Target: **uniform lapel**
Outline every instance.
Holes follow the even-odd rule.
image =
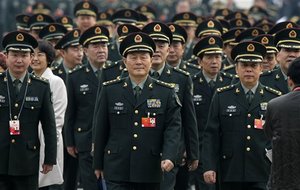
[[[260,103],[262,99],[262,97],[264,94],[264,90],[261,84],[259,84],[257,89],[254,95],[254,97],[248,110],[249,112],[254,109],[258,106],[259,106]]]
[[[278,69],[276,74],[275,77],[275,85],[277,89],[284,93],[287,93],[289,91],[287,82],[286,82],[282,73],[280,69]]]
[[[92,66],[91,68],[90,64],[88,64],[85,69],[85,71],[87,75],[87,79],[93,83],[91,84],[95,84],[93,85],[98,86],[99,81],[98,80],[98,79],[93,71]]]
[[[138,107],[146,101],[147,99],[148,98],[152,96],[152,89],[153,87],[152,80],[148,75],[148,77],[145,82],[144,85],[141,95],[138,100],[137,105],[136,103],[136,107]]]
[[[134,96],[131,82],[129,78],[130,77],[126,77],[122,85],[123,89],[123,96],[128,100],[130,104],[134,107],[136,104],[135,96]]]
[[[236,96],[236,100],[239,104],[240,105],[246,108],[247,110],[249,106],[247,100],[246,101],[246,96],[244,91],[240,83],[240,82],[236,85],[235,86],[235,93],[237,97]]]
[[[206,94],[210,97],[212,93],[210,88],[209,87],[207,82],[204,76],[203,75],[202,70],[199,74],[199,80],[198,78],[199,83],[203,86],[203,89],[202,89],[205,95]]]
[[[158,79],[159,80],[169,83],[171,82],[170,78],[171,74],[171,67],[166,64],[165,65],[163,71]]]

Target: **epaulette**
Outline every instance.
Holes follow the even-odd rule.
[[[230,86],[220,87],[222,88],[217,88],[217,92],[221,93],[222,92],[226,91],[233,88],[235,86],[233,85],[228,85]]]
[[[40,77],[33,74],[30,74],[30,77],[31,79],[43,82],[47,84],[49,83],[48,79],[44,78],[45,77]]]
[[[56,66],[52,67],[51,68],[52,72],[53,71],[58,69],[59,67],[59,65]]]
[[[231,79],[235,77],[233,74],[228,73],[224,72],[220,72],[222,76],[226,77],[231,78]]]
[[[274,71],[275,70],[271,70],[263,72],[259,75],[262,76],[266,76],[271,75]]]
[[[108,81],[103,83],[103,86],[105,86],[118,83],[122,81],[121,80],[120,78],[116,78],[116,79]]]
[[[176,85],[168,83],[158,80],[154,80],[156,83],[162,86],[167,87],[172,89],[176,87],[174,86]]]
[[[84,66],[83,65],[79,65],[74,68],[68,71],[69,74],[71,74],[84,68]]]
[[[187,62],[186,65],[193,68],[201,70],[201,67],[198,65],[197,65]]]
[[[276,95],[281,96],[282,94],[283,93],[279,91],[267,86],[265,86],[265,89],[270,92]]]
[[[102,68],[104,70],[118,65],[118,62],[113,62],[109,60],[107,61],[106,61]]]
[[[188,76],[190,75],[189,72],[183,70],[175,67],[173,68],[175,72],[176,71],[185,75]]]
[[[225,71],[231,69],[235,67],[235,65],[228,65],[230,66],[226,66],[222,69]]]
[[[4,76],[4,72],[0,72],[0,76]]]

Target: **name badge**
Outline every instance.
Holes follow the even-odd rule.
[[[202,100],[202,95],[194,95],[193,101],[197,102],[201,102],[203,99]]]
[[[155,128],[156,126],[156,118],[146,117],[142,117],[142,121],[141,124],[142,122],[142,127],[147,128]]]
[[[0,95],[0,103],[5,103],[5,96]]]
[[[237,112],[236,106],[232,105],[231,105],[227,107],[226,112],[229,113],[233,113]]]
[[[25,101],[32,102],[39,102],[39,98],[37,97],[25,97]]]
[[[87,84],[82,84],[84,85],[80,85],[80,92],[88,91],[89,89],[89,85]]]
[[[9,123],[10,135],[14,136],[15,135],[20,135],[20,124],[19,120],[10,120]]]
[[[118,103],[115,103],[114,110],[119,110],[120,111],[124,110],[124,103],[120,102],[116,102]]]
[[[260,102],[260,107],[262,111],[266,111],[267,109],[267,107],[268,103],[266,102],[262,102],[261,104]]]
[[[159,99],[147,99],[147,107],[150,108],[161,108],[161,100]]]

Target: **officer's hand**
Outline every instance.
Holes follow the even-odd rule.
[[[67,147],[67,151],[72,157],[76,158],[76,154],[78,153],[76,148],[74,147]]]
[[[51,165],[43,164],[42,167],[42,171],[40,171],[41,173],[46,174],[50,171],[52,171],[53,167],[53,165]]]
[[[209,184],[213,184],[216,183],[216,172],[211,170],[209,171],[204,172],[203,177],[204,175],[204,181]]]
[[[171,160],[167,160],[169,159],[161,161],[161,168],[163,172],[166,171],[168,172],[172,170],[174,166],[174,165]]]
[[[103,172],[100,170],[95,170],[95,174],[97,179],[101,178],[99,177],[103,178]]]
[[[199,160],[192,160],[194,161],[189,161],[188,166],[189,171],[193,171],[197,169],[199,162]]]

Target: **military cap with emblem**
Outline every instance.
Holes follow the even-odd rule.
[[[293,22],[287,21],[283,22],[281,22],[276,24],[272,27],[268,33],[269,34],[274,35],[278,32],[284,29],[289,28],[298,28],[299,26]]]
[[[93,26],[95,27],[91,27],[83,33],[81,35],[79,41],[79,43],[85,47],[89,44],[92,43],[100,43],[100,42],[104,43],[108,43],[109,41],[109,32],[106,27],[100,26]]]
[[[198,57],[200,57],[205,54],[222,54],[223,50],[222,51],[223,46],[223,42],[221,37],[213,35],[209,36],[206,36],[201,39],[195,46],[193,50],[193,54]]]
[[[137,27],[130,24],[123,24],[119,26],[118,25],[117,32],[119,37],[118,40],[120,42],[128,35],[132,33],[138,32],[142,32],[140,31],[142,30]]]
[[[142,28],[148,23],[148,17],[145,15],[141,13],[139,13],[139,16],[137,22],[135,23],[137,27]]]
[[[45,40],[60,39],[67,33],[67,29],[62,25],[57,23],[53,23],[48,25],[47,25],[39,32],[39,36],[40,38]]]
[[[274,36],[269,34],[264,34],[260,35],[254,38],[253,41],[256,41],[262,44],[266,47],[267,51],[267,53],[277,53],[278,51],[278,50],[275,45],[274,42]]]
[[[37,40],[31,35],[25,32],[16,31],[12,32],[11,32],[4,36],[3,40],[2,41],[2,45],[6,52],[11,50],[14,51],[35,52],[34,51],[34,50],[38,45]]]
[[[256,27],[253,27],[249,28],[243,31],[237,36],[235,41],[238,43],[241,42],[246,41],[250,41],[254,38],[258,36],[258,35],[265,34],[265,32],[261,29]]]
[[[263,23],[261,24],[254,26],[260,28],[266,33],[268,33],[270,30],[274,25],[273,23]]]
[[[157,16],[155,9],[149,5],[146,4],[138,6],[135,10],[141,13],[149,18],[153,19],[152,20],[156,19],[156,14]]]
[[[106,12],[99,12],[97,15],[97,25],[113,25],[112,19],[112,15],[111,15]]]
[[[122,9],[117,11],[112,15],[112,19],[113,23],[122,24],[126,23],[130,23],[135,24],[139,18],[139,13],[137,11],[130,9]]]
[[[88,1],[82,1],[78,3],[77,3],[74,8],[74,14],[76,17],[79,16],[92,16],[96,17],[98,12],[98,9],[96,5]]]
[[[31,31],[32,30],[40,30],[45,26],[51,23],[55,23],[55,21],[51,16],[43,14],[35,14],[33,15],[29,18],[28,25]]]
[[[201,16],[197,16],[197,23],[196,21],[197,25],[198,25],[207,19],[205,18],[207,17]]]
[[[124,57],[126,57],[128,53],[135,52],[149,52],[151,56],[152,56],[155,51],[156,47],[156,46],[152,38],[148,35],[144,33],[140,32],[135,32],[137,33],[132,33],[130,34],[126,37],[124,39],[120,44],[119,50],[121,55]]]
[[[202,36],[211,35],[217,35],[221,36],[223,32],[223,28],[221,23],[217,20],[213,19],[209,18],[211,19],[208,19],[199,24],[197,28],[195,33],[196,35],[196,37],[201,38]]]
[[[70,31],[63,36],[62,39],[59,40],[55,46],[55,49],[64,49],[70,46],[77,46],[79,45],[80,31],[79,29],[75,29],[71,31]]]
[[[237,28],[235,27],[241,28],[241,27],[245,29],[249,28],[250,26],[251,28],[251,25],[249,21],[245,19],[234,19],[229,21],[231,29],[232,28]]]
[[[300,49],[300,29],[296,28],[288,28],[282,30],[277,33],[276,32],[274,43],[275,43],[277,48],[285,48]]]
[[[228,31],[228,29],[229,31],[231,27],[229,22],[224,19],[216,19],[221,23],[223,30],[222,34],[223,33],[224,33]]]
[[[236,27],[236,28],[231,29],[227,32],[222,35],[223,43],[225,44],[236,45],[237,43],[235,42],[236,38],[241,32],[245,30],[244,28],[240,28]]]
[[[225,19],[231,21],[229,20],[238,19],[243,19],[248,20],[248,16],[244,13],[240,11],[237,11],[233,12],[226,16]]]
[[[172,22],[181,26],[197,26],[198,22],[197,21],[198,18],[197,17],[194,13],[188,12],[185,12],[177,14],[172,18]]]
[[[164,41],[170,44],[172,43],[172,33],[169,27],[163,23],[161,22],[152,22],[148,24],[142,29],[142,32],[144,32],[148,34],[154,41]]]
[[[31,15],[25,14],[20,14],[15,17],[16,21],[16,26],[18,30],[30,31],[29,30],[28,23],[30,16]]]
[[[50,6],[48,4],[41,2],[36,2],[36,3],[32,5],[32,13],[35,14],[41,14],[39,13],[43,14],[50,15],[52,10]]]
[[[268,11],[258,6],[252,6],[248,11],[249,18],[250,17],[254,18],[255,21],[257,21],[263,18],[265,18],[269,17],[269,13],[267,12]]]
[[[71,17],[67,16],[61,16],[63,17],[58,17],[56,20],[57,23],[61,24],[69,31],[73,30],[74,25],[73,20]]]
[[[172,33],[172,37],[173,41],[182,42],[184,45],[186,42],[188,37],[187,34],[186,30],[181,26],[177,24],[171,23],[166,24],[168,25]]]
[[[266,47],[262,44],[258,42],[250,41],[246,41],[238,44],[232,49],[231,56],[233,60],[237,63],[238,61],[245,62],[254,62],[258,63],[262,62],[263,59],[266,54]]]
[[[274,20],[267,18],[263,18],[257,21],[253,24],[254,28],[256,26],[258,26],[262,24],[270,24],[275,25],[275,24]]]
[[[225,19],[225,17],[232,13],[233,13],[233,11],[227,8],[222,8],[224,9],[220,9],[216,10],[215,15],[214,13],[214,18],[217,19]]]

